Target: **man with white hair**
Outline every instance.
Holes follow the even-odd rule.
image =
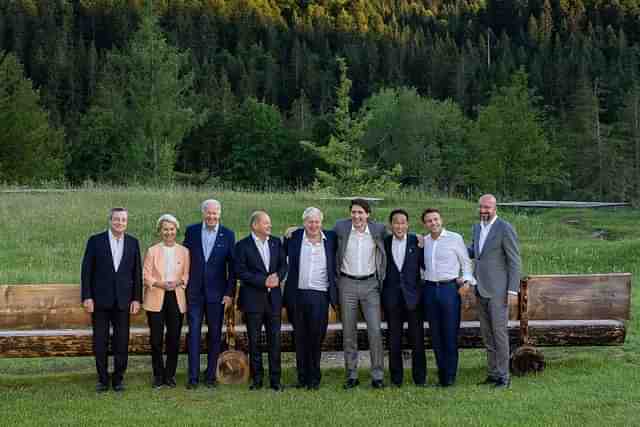
[[[233,231],[220,224],[221,206],[220,201],[209,199],[201,203],[202,222],[190,225],[186,230],[184,244],[190,251],[191,265],[187,290],[187,318],[189,327],[188,344],[188,377],[187,388],[194,389],[198,387],[200,374],[200,344],[202,320],[206,313],[208,331],[208,350],[207,367],[204,378],[207,387],[212,388],[217,386],[216,374],[217,362],[221,347],[221,339],[225,305],[231,304],[234,296],[236,279],[233,260],[233,251],[235,244],[235,235]]]
[[[289,269],[284,294],[284,304],[295,333],[296,361],[298,380],[297,388],[305,387],[309,390],[318,390],[321,379],[320,360],[321,348],[328,326],[328,312],[329,304],[337,306],[336,265],[336,234],[331,230],[322,230],[323,214],[319,208],[309,207],[302,214],[303,228],[294,231],[284,244],[288,259]]]

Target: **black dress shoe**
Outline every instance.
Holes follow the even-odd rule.
[[[275,384],[271,384],[270,387],[271,389],[277,392],[281,392],[284,391],[284,386],[278,383],[273,383]]]
[[[385,387],[383,380],[372,380],[371,385],[374,389],[381,389]]]
[[[319,390],[320,386],[320,384],[316,383],[312,383],[314,384],[310,384],[307,386],[307,390],[311,391],[315,391]]]
[[[397,388],[401,388],[403,384],[402,382],[398,382],[392,381],[391,384],[392,387]]]
[[[345,383],[343,387],[346,390],[354,388],[358,386],[359,386],[360,383],[358,379],[349,378]]]
[[[250,385],[249,390],[258,390],[262,388],[263,386],[262,382],[256,381],[255,381]]]
[[[206,387],[212,389],[217,387],[218,382],[214,379],[215,380],[207,380],[206,383]]]
[[[171,388],[175,388],[176,386],[176,381],[175,377],[170,377],[166,379],[165,378],[164,384]]]
[[[186,386],[187,389],[190,390],[195,390],[197,389],[199,385],[197,381],[189,381]]]
[[[500,379],[495,382],[495,388],[498,389],[509,389],[511,384],[509,379]]]
[[[107,392],[109,388],[108,384],[100,382],[98,382],[95,388],[97,393],[102,393]]]
[[[450,387],[454,386],[455,382],[456,381],[451,380],[447,380],[449,381],[446,381],[439,383],[439,387],[444,387],[442,388]]]
[[[113,390],[116,392],[123,392],[125,391],[125,387],[124,383],[120,382],[118,383],[114,383],[113,386]]]
[[[415,384],[416,387],[423,388],[427,388],[428,386],[428,384],[426,383],[419,383]]]
[[[308,388],[309,386],[308,384],[301,382],[297,382],[293,387],[297,389],[299,389]]]
[[[164,381],[162,377],[157,376],[153,378],[152,384],[152,388],[157,389],[159,389],[164,385]]]
[[[477,385],[495,385],[497,382],[497,380],[493,378],[488,376],[484,381],[477,383]]]

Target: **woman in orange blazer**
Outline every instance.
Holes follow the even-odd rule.
[[[185,292],[189,275],[190,258],[188,249],[176,242],[176,235],[180,225],[174,216],[166,214],[160,217],[157,222],[157,229],[163,241],[149,248],[144,259],[143,272],[144,293],[143,306],[147,313],[148,322],[150,329],[150,342],[152,350],[153,380],[152,384],[153,388],[160,388],[163,384],[172,387],[176,386],[175,376],[177,364],[183,316],[187,308]],[[166,365],[162,356],[163,341],[166,341]],[[166,337],[163,336],[166,325]]]

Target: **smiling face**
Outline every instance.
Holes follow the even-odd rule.
[[[397,213],[392,217],[391,224],[391,230],[394,236],[398,239],[402,240],[406,235],[408,231],[409,225],[407,217],[402,213]]]
[[[162,221],[160,229],[160,235],[163,241],[166,246],[172,246],[175,244],[177,231],[175,224],[169,221]]]
[[[439,213],[435,212],[431,212],[424,215],[423,220],[423,224],[425,229],[429,230],[431,236],[435,238],[439,236],[442,231],[442,221]]]
[[[220,208],[214,204],[210,203],[206,205],[206,206],[202,213],[203,221],[208,228],[213,228],[219,223],[220,217]]]
[[[359,231],[363,231],[366,227],[369,216],[369,213],[366,212],[364,208],[358,205],[354,204],[351,208],[351,214],[352,224],[355,229]]]
[[[303,223],[304,228],[306,234],[309,239],[315,239],[319,238],[321,232],[322,226],[322,222],[318,215],[313,215],[306,218]]]
[[[497,210],[495,197],[491,195],[483,195],[479,200],[479,213],[480,221],[487,223],[493,220],[496,215]]]
[[[271,235],[272,226],[271,224],[271,220],[268,214],[263,213],[257,216],[255,221],[252,225],[252,230],[256,236],[262,240],[266,239],[267,237]]]
[[[114,236],[119,237],[123,235],[127,228],[128,220],[128,213],[125,211],[117,211],[112,213],[110,221],[110,227],[112,232]]]

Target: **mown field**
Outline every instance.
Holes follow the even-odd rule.
[[[186,391],[180,383],[176,390],[152,391],[149,386],[150,357],[133,357],[126,379],[129,387],[123,396],[94,394],[95,375],[92,358],[46,359],[0,359],[0,389],[1,425],[94,425],[112,422],[128,425],[360,425],[364,424],[389,425],[563,426],[567,425],[630,426],[640,424],[640,341],[637,298],[633,300],[627,341],[624,347],[545,349],[548,364],[544,374],[514,379],[512,390],[497,393],[474,384],[484,378],[484,353],[477,351],[463,350],[458,385],[451,389],[417,389],[408,384],[401,389],[371,390],[367,385],[354,392],[342,391],[343,370],[327,366],[321,391],[312,393],[290,389],[281,394],[267,392],[251,393],[243,386],[222,386],[215,390]],[[243,237],[248,233],[248,217],[253,209],[263,208],[271,213],[275,234],[281,234],[288,226],[300,224],[303,208],[314,204],[325,212],[325,225],[331,227],[335,220],[348,214],[348,201],[327,200],[310,193],[273,193],[207,192],[185,188],[163,190],[103,188],[61,193],[0,193],[0,283],[78,283],[80,263],[87,236],[106,229],[108,208],[116,205],[130,208],[129,231],[140,239],[144,248],[156,241],[155,221],[164,212],[174,213],[184,225],[199,221],[199,204],[204,198],[217,197],[223,204],[222,222]],[[631,209],[597,210],[498,211],[514,224],[520,236],[525,274],[609,272],[639,273],[640,235],[637,211]],[[460,200],[435,198],[427,194],[411,192],[391,195],[374,205],[374,218],[384,221],[393,207],[404,207],[410,212],[413,231],[423,230],[417,219],[424,207],[434,206],[442,209],[445,225],[469,239],[471,226],[477,215],[475,204]],[[290,356],[285,371],[285,383],[294,383]],[[428,368],[431,382],[435,375],[433,355],[429,352]],[[184,383],[183,359],[178,381]],[[369,383],[366,369],[360,378]]]

